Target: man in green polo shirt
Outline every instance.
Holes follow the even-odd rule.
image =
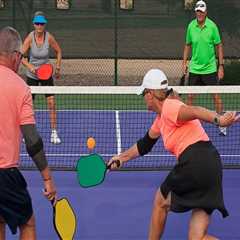
[[[191,60],[189,66],[189,85],[201,86],[210,85],[218,85],[219,80],[220,80],[224,77],[223,56],[223,49],[219,32],[218,28],[214,22],[207,17],[207,7],[205,2],[201,0],[197,2],[195,7],[196,19],[192,20],[188,26],[186,36],[186,43],[184,48],[183,59],[183,73],[186,74],[188,69],[187,62],[190,50],[192,50],[192,55]],[[223,111],[223,106],[221,98],[218,94],[213,94],[213,98],[215,105],[217,114],[221,114]],[[225,136],[227,133],[227,129],[219,126],[220,134]],[[187,104],[191,105],[193,101],[193,93],[188,96]],[[216,59],[216,51],[218,58],[218,65]]]

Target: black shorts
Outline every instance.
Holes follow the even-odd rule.
[[[17,228],[22,225],[27,223],[33,214],[31,198],[27,189],[27,185],[25,179],[17,168],[10,168],[6,169],[0,169],[0,215],[8,225],[12,233],[15,234],[17,233]]]
[[[185,212],[196,208],[205,210],[209,215],[216,209],[220,211],[224,217],[229,216],[224,204],[222,185],[222,163],[219,154],[210,141],[204,142],[205,141],[200,141],[187,147],[179,157],[179,161],[170,172],[162,184],[160,188],[163,195],[166,199],[169,192],[171,192],[171,203],[170,210],[174,212]]]
[[[215,85],[219,85],[219,81],[216,72],[209,74],[199,74],[191,73],[190,71],[189,76],[188,85],[191,86],[202,86]]]
[[[38,80],[28,77],[27,78],[27,84],[30,86],[54,86],[54,81],[52,77],[47,80]],[[45,94],[46,97],[54,96],[54,94]],[[35,98],[35,94],[32,94],[33,99]]]

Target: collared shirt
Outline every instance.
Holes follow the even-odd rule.
[[[159,114],[154,121],[150,129],[158,134],[161,134],[165,148],[172,153],[178,158],[183,151],[190,145],[195,143],[199,141],[209,141],[209,137],[208,137],[199,120],[193,120],[180,123],[177,120],[180,108],[184,103],[176,99],[166,99],[163,104],[162,109],[161,115]]]
[[[216,57],[215,52],[215,45],[221,44],[221,40],[218,28],[213,21],[206,17],[204,25],[201,29],[198,23],[196,18],[188,25],[186,37],[186,44],[191,45],[192,49],[192,56],[189,68],[189,72],[197,74],[206,74],[213,73],[217,71]]]
[[[19,163],[20,146],[21,136],[20,129],[20,125],[31,124],[35,124],[31,92],[30,89],[24,81],[23,79],[10,69],[4,66],[0,66],[0,168],[18,167]]]

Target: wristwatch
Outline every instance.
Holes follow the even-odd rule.
[[[214,124],[217,126],[219,126],[219,117],[217,115],[215,118],[214,116],[213,123]]]

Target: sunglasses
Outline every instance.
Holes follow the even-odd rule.
[[[33,24],[35,25],[37,25],[40,26],[38,25],[43,26],[46,24],[44,23],[40,23],[36,22],[36,23]]]
[[[17,53],[20,57],[20,61],[23,57],[23,54],[19,51],[15,50],[14,53]]]
[[[146,94],[150,92],[150,90],[148,89],[144,89],[144,90],[142,93],[143,98]]]

